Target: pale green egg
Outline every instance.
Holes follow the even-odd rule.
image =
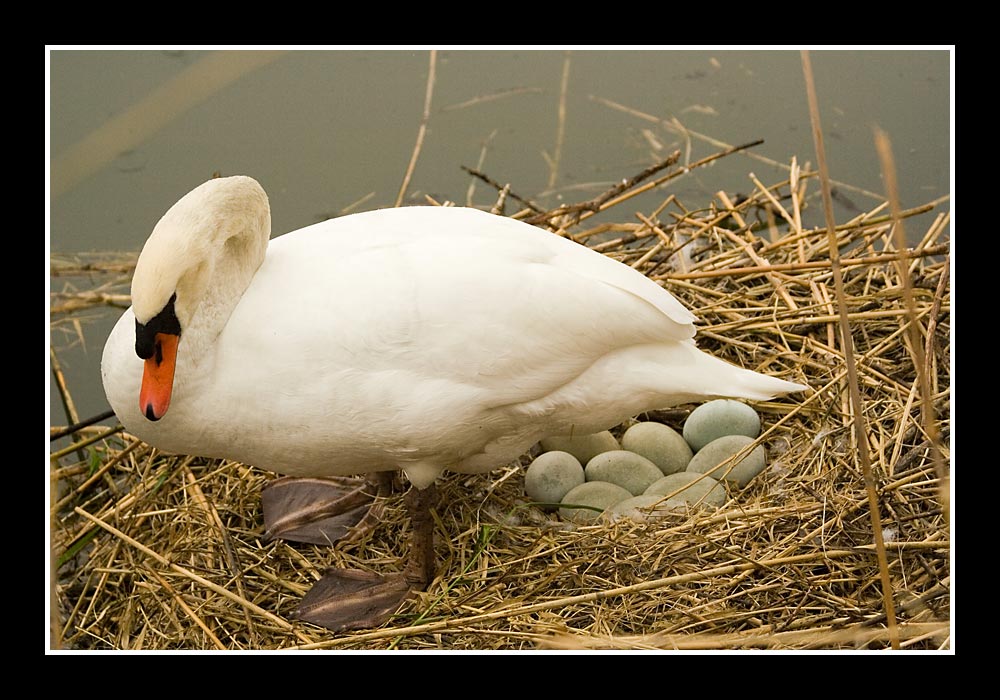
[[[724,480],[742,488],[765,468],[765,450],[759,444],[737,462],[720,466],[753,442],[753,438],[742,435],[728,435],[713,440],[696,453],[688,466],[687,472],[707,473],[718,480]]]
[[[707,402],[694,409],[688,417],[683,426],[683,436],[695,453],[717,438],[729,435],[740,435],[755,438],[760,434],[761,424],[759,416],[753,408],[742,402],[729,399],[721,399]]]
[[[656,422],[642,422],[632,425],[622,436],[622,449],[630,451],[647,458],[657,466],[663,475],[667,475],[684,471],[693,456],[693,451],[682,435],[669,426]]]
[[[613,450],[596,455],[587,464],[585,468],[586,481],[601,481],[613,483],[629,491],[631,495],[638,495],[643,493],[647,487],[663,476],[661,470],[652,462],[639,454],[623,450]]]
[[[603,511],[612,506],[633,496],[627,489],[612,483],[599,481],[589,481],[575,487],[562,498],[563,505],[589,506]],[[562,507],[559,511],[560,517],[580,523],[591,522],[597,519],[601,513],[589,508],[574,508]]]
[[[543,450],[547,452],[556,450],[570,453],[579,460],[583,466],[595,456],[603,452],[621,449],[617,439],[608,431],[603,431],[598,433],[568,436],[553,436],[542,439],[540,443]]]
[[[723,506],[727,499],[727,493],[722,483],[710,476],[701,476],[699,472],[685,471],[665,476],[655,482],[645,491],[644,495],[662,497],[669,496],[669,502],[680,502],[691,505],[696,504],[717,507]]]
[[[532,461],[525,473],[524,486],[526,495],[534,501],[543,504],[547,510],[554,510],[565,495],[576,486],[585,482],[584,468],[576,457],[564,451],[550,451],[542,454]]]

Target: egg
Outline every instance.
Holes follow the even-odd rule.
[[[753,408],[742,402],[729,399],[720,399],[707,402],[694,409],[688,417],[683,426],[683,436],[695,453],[717,438],[728,435],[740,435],[755,438],[760,434],[761,424],[759,416]]]
[[[710,476],[701,476],[698,472],[685,471],[662,477],[647,488],[643,495],[656,497],[670,496],[668,502],[679,502],[689,505],[699,504],[714,507],[721,507],[727,501],[727,493],[722,483]]]
[[[562,451],[551,451],[542,454],[532,461],[525,473],[524,486],[526,495],[547,510],[554,510],[565,495],[576,486],[585,483],[585,471],[579,460],[570,453]]]
[[[653,462],[638,454],[623,450],[613,450],[596,455],[587,464],[585,468],[585,474],[587,481],[603,481],[616,484],[629,491],[631,495],[641,495],[653,482],[662,477],[662,472]]]
[[[633,494],[623,487],[608,482],[598,481],[589,481],[575,487],[564,496],[561,502],[565,505],[579,505],[595,507],[602,511],[620,502],[632,497]],[[596,520],[602,513],[586,508],[575,508],[561,507],[559,513],[562,518],[581,523],[586,523]]]
[[[664,476],[684,471],[693,456],[693,451],[682,435],[672,428],[664,424],[656,422],[639,422],[628,428],[621,438],[622,448],[645,457],[656,465]]]
[[[543,451],[562,451],[570,453],[578,459],[581,464],[586,464],[595,456],[603,452],[621,449],[617,439],[608,431],[603,431],[598,433],[569,436],[556,436],[544,438],[540,442]]]
[[[742,435],[726,435],[710,442],[696,453],[689,464],[687,472],[707,473],[719,480],[723,479],[741,488],[765,468],[765,452],[763,447],[758,445],[737,462],[723,467],[719,466],[754,442],[754,438]]]

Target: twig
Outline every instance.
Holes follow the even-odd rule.
[[[436,73],[436,50],[430,50],[429,68],[426,86],[424,107],[416,141],[412,155],[395,201],[395,206],[398,207],[402,204],[419,156],[429,120]]]
[[[463,165],[460,168],[474,177],[479,179],[493,187],[499,192],[508,190],[508,197],[513,199],[532,211],[541,212],[544,210],[525,198],[510,190],[510,184],[502,185],[492,178],[476,169],[473,169]]]
[[[565,132],[566,112],[566,106],[570,68],[571,51],[566,51],[564,57],[558,109],[557,129],[554,152],[551,161],[547,189],[553,189],[558,175]]]
[[[948,482],[940,455],[940,446],[938,426],[931,399],[932,395],[926,358],[925,345],[933,337],[929,332],[925,338],[921,337],[919,321],[917,315],[910,274],[905,256],[901,256],[896,262],[908,319],[907,325],[910,341],[907,347],[912,355],[921,399],[920,407],[922,423],[935,451],[935,464],[938,468],[938,475],[943,490]],[[888,134],[876,126],[875,131],[875,143],[880,159],[894,226],[896,248],[901,251],[906,249],[906,239],[904,222],[900,208],[895,166]],[[946,274],[942,280],[948,280]]]
[[[653,277],[657,279],[685,280],[746,275],[751,274],[764,274],[774,272],[788,272],[815,269],[828,269],[833,267],[830,260],[796,263],[779,263],[764,265],[696,271],[687,273],[671,273]],[[939,255],[948,251],[949,247],[945,245],[938,245],[917,251],[885,253],[861,258],[845,258],[840,261],[840,267],[866,266],[895,261],[903,257],[909,258],[914,257]]]
[[[54,430],[50,433],[50,440],[51,442],[74,433],[85,427],[92,425],[101,421],[115,416],[114,410],[109,410],[80,422],[75,423],[60,429]]]
[[[527,222],[535,225],[543,223],[557,217],[570,217],[573,222],[564,226],[575,225],[588,216],[598,212],[610,201],[661,170],[675,164],[680,158],[680,152],[676,151],[665,158],[628,179],[622,181],[596,197],[586,201],[571,205],[565,205],[535,217],[530,217]],[[650,189],[654,185],[650,185],[642,190]]]
[[[542,88],[534,87],[518,87],[477,96],[459,103],[443,106],[440,111],[445,112],[463,109],[485,103],[519,95],[532,93],[537,94],[543,92]]]

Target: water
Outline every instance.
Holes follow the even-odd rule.
[[[342,212],[394,205],[416,142],[427,93],[429,50],[235,52],[202,50],[84,50],[55,48],[49,52],[50,244],[52,252],[138,251],[156,221],[175,200],[214,173],[253,175],[269,192],[275,236]],[[815,162],[800,54],[782,50],[510,50],[438,50],[427,133],[404,199],[420,202],[425,195],[478,205],[492,204],[495,193],[481,183],[474,184],[460,166],[475,167],[545,205],[585,200],[678,148],[692,161],[722,150],[717,142],[735,145],[765,139],[750,155],[732,156],[675,182],[670,189],[688,206],[706,206],[715,191],[751,191],[750,171],[768,185],[782,178],[782,169],[768,163]],[[849,185],[839,207],[868,209],[883,188],[871,130],[876,124],[891,135],[904,208],[922,204],[951,192],[952,51],[944,49],[812,51],[811,57],[821,109],[831,177]],[[106,410],[98,367],[104,341],[120,311],[90,311],[81,319],[82,340],[61,331],[51,336],[82,418]],[[65,424],[66,417],[54,387],[50,386],[51,424]],[[566,75],[565,130],[558,150],[559,104]],[[916,222],[906,224],[911,232],[923,230]],[[555,177],[549,163],[559,157]]]

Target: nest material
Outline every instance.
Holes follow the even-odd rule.
[[[812,391],[783,400],[753,404],[762,415],[769,467],[720,509],[674,514],[658,520],[573,526],[525,501],[522,476],[531,456],[487,475],[448,475],[441,483],[436,519],[438,577],[381,628],[335,635],[291,617],[298,601],[328,565],[398,573],[406,552],[408,521],[400,494],[387,499],[380,525],[356,541],[325,547],[262,541],[261,487],[275,475],[238,463],[161,454],[127,434],[96,428],[79,430],[73,445],[52,454],[53,647],[73,649],[608,649],[883,649],[948,649],[951,643],[949,518],[950,309],[948,213],[940,214],[900,264],[883,205],[838,227],[846,304],[855,350],[867,447],[882,536],[876,538],[849,394],[826,231],[801,228],[807,178],[761,188],[737,205],[721,195],[707,210],[692,212],[671,197],[636,223],[608,220],[625,206],[611,197],[551,212],[520,214],[635,267],[661,283],[700,317],[699,346],[741,366],[811,385]],[[644,416],[679,427],[690,406]],[[101,286],[92,303],[120,304],[116,289]],[[891,607],[884,597],[879,558],[889,574]],[[594,225],[590,215],[600,209],[606,222]]]

